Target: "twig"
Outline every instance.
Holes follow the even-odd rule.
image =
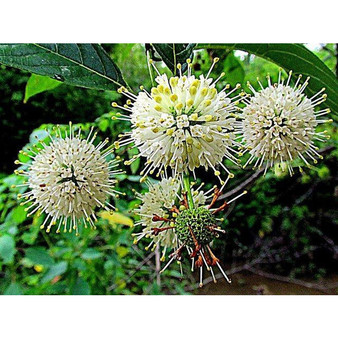
[[[155,263],[156,281],[158,286],[161,286],[161,279],[160,272],[161,268],[160,259],[160,253],[159,246],[156,246],[155,251]]]
[[[147,257],[143,259],[135,269],[135,270],[128,275],[124,280],[125,283],[128,283],[131,278],[141,269],[143,265],[147,264],[155,254],[155,252],[151,252]],[[116,286],[116,284],[114,284],[109,287],[108,286],[108,291],[109,291],[113,290]]]
[[[233,195],[241,191],[246,187],[252,183],[257,179],[258,179],[263,172],[264,172],[264,168],[256,171],[255,172],[255,173],[245,180],[235,188],[220,196],[218,200],[222,200],[228,198]]]
[[[337,147],[334,146],[328,146],[319,150],[318,151],[319,154],[323,154],[328,153],[332,151]]]
[[[233,189],[220,196],[218,200],[222,200],[228,198],[237,193],[241,191],[252,183],[259,178],[264,171],[264,168],[258,170],[248,178],[241,183]],[[318,150],[318,153],[321,154],[328,153],[335,149],[335,146],[328,146],[328,147]]]
[[[139,257],[143,259],[143,255],[144,251],[142,251],[135,245],[134,244],[131,248],[137,253]],[[152,260],[149,260],[145,263],[149,266],[154,270],[155,270],[155,266],[154,265],[151,261]]]

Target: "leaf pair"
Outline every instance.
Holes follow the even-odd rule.
[[[40,75],[50,77],[68,84],[88,88],[104,90],[114,90],[118,87],[126,84],[119,69],[110,57],[99,44],[0,44],[0,63],[25,70]],[[312,77],[306,91],[311,96],[326,87],[327,100],[325,104],[332,110],[333,114],[338,114],[338,83],[336,77],[320,59],[303,45],[299,44],[178,44],[171,44],[151,44],[154,49],[172,72],[176,73],[178,63],[182,63],[182,72],[187,68],[186,59],[192,58],[194,49],[221,49],[242,50],[264,58],[282,67],[287,71],[292,70],[294,78],[300,74]],[[42,79],[35,80],[40,82],[32,91],[39,92],[57,86],[50,81],[41,84]],[[26,94],[26,101],[30,93]]]

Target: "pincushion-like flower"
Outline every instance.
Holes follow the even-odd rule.
[[[142,232],[134,234],[136,243],[143,237],[150,237],[152,240],[147,249],[151,247],[154,251],[156,247],[164,246],[161,261],[165,261],[167,249],[173,249],[169,256],[169,260],[161,271],[162,273],[171,263],[175,258],[179,264],[182,259],[183,249],[186,249],[188,254],[192,261],[192,271],[198,267],[200,274],[200,286],[203,286],[203,265],[210,272],[215,283],[216,279],[212,266],[217,266],[226,280],[230,283],[230,280],[220,265],[220,261],[213,253],[211,249],[210,244],[215,237],[224,232],[216,223],[223,220],[215,217],[217,213],[227,208],[229,204],[247,192],[245,191],[229,201],[224,202],[218,207],[214,207],[217,202],[226,183],[231,176],[230,175],[219,190],[215,187],[206,192],[200,190],[202,185],[195,190],[186,187],[186,182],[182,187],[178,181],[173,179],[164,179],[155,185],[148,183],[149,187],[149,192],[143,195],[138,194],[138,198],[142,199],[142,204],[136,212],[141,218],[140,222],[134,225],[142,225],[144,228]],[[206,199],[211,199],[210,203],[206,205]],[[181,273],[184,272],[180,263]]]
[[[265,171],[276,163],[280,163],[282,168],[287,167],[291,176],[293,174],[292,161],[299,158],[307,165],[309,165],[308,161],[306,157],[311,159],[316,163],[315,157],[322,158],[322,156],[317,152],[318,148],[314,145],[314,140],[324,141],[327,137],[325,132],[316,132],[315,129],[318,124],[331,121],[329,120],[318,118],[330,112],[328,108],[316,112],[315,107],[324,101],[327,95],[323,94],[324,88],[309,99],[303,92],[308,83],[309,78],[301,85],[299,84],[301,77],[300,75],[294,86],[290,86],[291,75],[291,71],[285,83],[281,78],[281,72],[279,75],[278,83],[272,84],[268,76],[268,85],[265,89],[259,81],[262,90],[256,91],[249,83],[248,85],[254,95],[250,99],[246,101],[246,106],[243,110],[242,119],[242,127],[243,139],[246,149],[251,155],[245,166],[251,163],[256,159],[254,167],[260,167],[265,164]]]
[[[164,259],[167,248],[172,248],[177,246],[177,237],[174,231],[170,231],[160,232],[155,236],[152,229],[158,226],[158,220],[153,218],[155,214],[157,219],[165,219],[169,217],[180,189],[180,182],[172,178],[164,178],[158,184],[153,184],[149,181],[146,181],[149,191],[144,194],[136,193],[136,195],[142,202],[139,208],[135,211],[141,218],[140,222],[134,225],[141,225],[144,227],[142,232],[134,235],[135,236],[134,245],[143,237],[151,237],[152,241],[149,247],[155,247],[158,245],[164,247],[163,252],[162,259]],[[196,205],[202,205],[205,201],[205,196],[203,192],[196,189],[193,193],[194,201]]]
[[[78,235],[78,227],[82,222],[86,228],[89,223],[93,228],[96,220],[94,208],[101,207],[110,210],[115,208],[108,201],[109,195],[114,196],[119,192],[114,189],[114,181],[111,176],[121,171],[113,169],[118,165],[118,158],[107,160],[114,150],[111,146],[104,149],[108,142],[108,138],[95,146],[93,143],[96,137],[96,132],[93,136],[93,127],[86,139],[81,139],[81,129],[75,134],[71,122],[69,134],[64,139],[59,128],[57,137],[50,136],[51,140],[48,145],[42,142],[25,152],[20,152],[32,158],[32,163],[23,163],[18,160],[14,163],[27,167],[27,171],[17,169],[14,173],[27,177],[27,182],[21,185],[29,187],[29,191],[18,195],[19,199],[23,198],[27,200],[20,204],[32,203],[26,209],[30,215],[36,212],[45,213],[46,217],[41,228],[47,227],[46,231],[49,232],[52,226],[57,224],[57,233],[63,225],[64,230],[70,232],[74,229]]]
[[[165,74],[161,75],[152,62],[151,62],[158,74],[156,81],[158,85],[152,88],[149,94],[142,86],[143,90],[136,96],[123,87],[118,91],[128,97],[127,105],[122,107],[113,102],[112,106],[129,111],[130,116],[118,114],[121,119],[130,119],[132,124],[132,131],[120,142],[116,142],[117,147],[133,143],[139,148],[139,154],[132,159],[129,164],[138,157],[143,156],[147,158],[147,165],[141,174],[144,180],[147,175],[157,170],[159,174],[164,169],[171,168],[174,176],[187,170],[193,171],[203,165],[207,171],[210,166],[218,177],[220,173],[215,166],[220,165],[225,171],[229,172],[222,162],[225,157],[237,164],[235,145],[237,145],[234,132],[236,124],[236,105],[242,97],[242,93],[230,99],[230,94],[239,88],[239,84],[230,92],[226,93],[227,86],[219,92],[215,85],[224,73],[214,81],[209,76],[214,64],[219,60],[216,58],[211,68],[206,76],[201,75],[197,80],[191,73],[191,63],[188,59],[188,75],[182,75],[181,65],[178,65],[180,75],[169,78]]]

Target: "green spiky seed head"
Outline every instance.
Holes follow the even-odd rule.
[[[216,219],[209,210],[204,207],[199,207],[192,209],[187,209],[181,212],[176,219],[176,225],[175,232],[181,242],[186,244],[187,246],[194,247],[194,242],[193,237],[190,231],[192,231],[197,241],[200,245],[204,245],[209,244],[212,240],[214,236],[212,232],[209,227],[210,227],[216,224]],[[189,226],[191,230],[189,230]]]

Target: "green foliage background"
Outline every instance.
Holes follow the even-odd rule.
[[[34,135],[45,138],[44,128],[51,129],[56,124],[67,125],[70,120],[87,131],[92,124],[98,129],[100,138],[109,137],[113,142],[121,132],[129,130],[129,123],[111,120],[114,113],[109,104],[114,101],[124,104],[124,99],[113,90],[98,90],[75,87],[47,77],[28,73],[1,64],[0,73],[0,141],[2,146],[0,169],[0,294],[188,294],[189,285],[196,282],[193,276],[186,267],[187,278],[181,281],[179,269],[175,264],[163,274],[160,286],[157,280],[155,253],[146,252],[147,239],[133,246],[131,219],[138,219],[132,212],[137,202],[131,190],[146,191],[146,186],[139,183],[138,169],[143,163],[137,160],[131,167],[124,168],[127,173],[119,176],[119,189],[127,194],[126,198],[114,200],[124,219],[99,218],[96,230],[82,229],[78,238],[73,234],[47,234],[39,228],[44,216],[27,217],[23,207],[18,204],[16,196],[20,189],[12,190],[11,185],[19,183],[21,179],[12,174],[19,150],[34,142]],[[261,269],[281,275],[316,280],[337,273],[337,246],[336,242],[338,230],[336,220],[337,176],[336,122],[326,127],[332,137],[324,147],[324,158],[317,166],[290,177],[281,172],[270,172],[254,181],[247,195],[238,201],[233,209],[229,210],[223,226],[227,231],[226,236],[215,240],[214,248],[228,268],[264,257],[258,264]],[[191,44],[180,51],[183,63],[194,47],[193,69],[197,75],[207,72],[214,56],[220,57],[220,61],[212,72],[214,78],[224,70],[226,77],[218,83],[221,88],[228,82],[233,87],[238,83],[245,84],[248,80],[255,85],[257,76],[263,79],[268,72],[276,80],[280,65],[251,54],[234,52],[231,46],[199,45]],[[162,44],[147,45],[135,44],[113,44],[102,46],[112,58],[130,87],[136,91],[141,84],[148,88],[152,87],[146,60],[146,52],[150,53],[154,59],[171,57]],[[314,52],[334,74],[337,68],[335,44],[326,44]],[[249,169],[245,170],[233,167],[234,177],[227,188],[231,190],[254,173]],[[197,174],[206,184],[206,190],[218,182],[202,171]],[[132,150],[123,148],[118,151],[120,156],[125,159],[132,155]],[[157,66],[165,72],[170,73],[163,63],[158,62]],[[99,86],[108,86],[103,80],[98,79]],[[173,70],[174,61],[168,60],[168,66]],[[330,90],[337,96],[337,88],[333,85]],[[307,72],[311,73],[312,68],[309,64]]]

